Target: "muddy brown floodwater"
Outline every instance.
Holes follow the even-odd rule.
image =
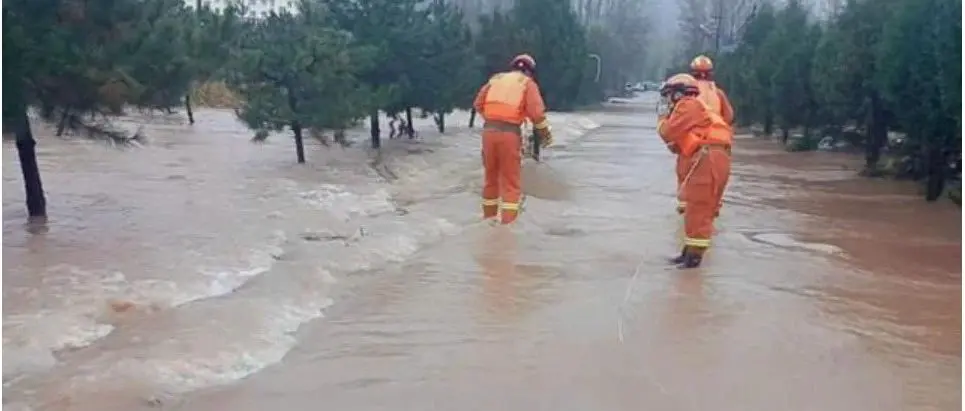
[[[832,153],[783,153],[771,142],[740,138],[734,152],[734,171],[712,251],[701,269],[680,272],[664,262],[678,250],[681,221],[674,211],[673,160],[655,135],[652,95],[595,112],[550,118],[560,125],[590,120],[602,126],[549,151],[543,164],[528,163],[526,213],[512,229],[477,223],[478,144],[467,130],[456,130],[457,137],[391,145],[392,166],[375,173],[355,151],[312,147],[307,168],[293,166],[287,138],[260,148],[246,143],[244,132],[221,112],[191,129],[175,124],[166,143],[121,153],[82,143],[41,142],[41,159],[53,202],[50,233],[24,234],[14,151],[4,147],[4,257],[4,402],[33,410],[297,410],[338,409],[365,410],[774,410],[961,410],[961,212],[951,203],[926,204],[913,186],[856,178],[857,157]]]

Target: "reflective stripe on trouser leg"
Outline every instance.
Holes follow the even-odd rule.
[[[514,222],[519,214],[521,198],[521,147],[522,143],[520,135],[512,132],[498,132],[497,142],[495,151],[498,155],[499,169],[498,173],[499,183],[499,196],[502,200],[501,211],[501,223],[508,224]]]
[[[730,159],[723,150],[703,148],[694,157],[694,161],[684,182],[683,190],[688,203],[684,214],[686,237],[684,245],[692,248],[695,253],[700,253],[710,246],[710,240],[713,233],[714,214],[718,206],[725,181],[724,177],[729,175]]]
[[[508,224],[514,222],[517,218],[520,212],[521,208],[519,203],[506,203],[502,203],[500,208],[501,220],[502,224]]]
[[[498,213],[499,199],[485,199],[485,198],[481,201],[481,205],[483,214],[483,218],[492,218],[497,217]]]
[[[496,217],[498,213],[499,195],[499,171],[500,161],[498,149],[498,144],[500,137],[497,132],[490,130],[484,130],[482,134],[482,158],[484,169],[484,183],[482,193],[482,206],[483,218],[491,218]]]
[[[711,244],[711,239],[706,239],[686,237],[684,241],[684,245],[690,247],[709,248]]]

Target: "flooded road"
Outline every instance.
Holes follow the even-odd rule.
[[[386,166],[373,169],[361,151],[311,147],[308,166],[295,166],[289,140],[280,136],[264,147],[246,143],[247,134],[224,113],[210,112],[193,129],[173,123],[145,148],[118,152],[85,142],[41,142],[41,161],[52,203],[50,233],[25,234],[15,152],[4,146],[4,361],[4,402],[42,410],[176,409],[181,410],[349,409],[356,410],[438,409],[671,410],[948,410],[961,408],[961,243],[960,210],[952,204],[925,204],[909,187],[854,178],[854,157],[825,153],[781,153],[768,141],[738,140],[733,174],[713,248],[701,270],[677,271],[664,262],[678,250],[681,221],[674,211],[673,160],[654,134],[653,102],[645,98],[596,113],[551,116],[562,144],[549,152],[543,164],[527,163],[527,211],[512,230],[478,223],[478,143],[466,129],[440,139],[425,131],[424,143],[391,142]]]

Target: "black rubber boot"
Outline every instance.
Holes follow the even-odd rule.
[[[683,269],[687,269],[696,268],[700,266],[702,261],[702,256],[697,254],[687,254],[683,256],[681,263],[679,263],[678,268]]]
[[[670,257],[669,262],[674,265],[678,265],[682,264],[685,260],[687,256],[687,248],[685,245],[681,251],[681,253],[676,257],[671,258]]]

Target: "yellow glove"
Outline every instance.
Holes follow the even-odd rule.
[[[549,127],[545,127],[547,128],[535,129],[536,134],[539,139],[541,148],[545,148],[553,144],[553,137]]]

